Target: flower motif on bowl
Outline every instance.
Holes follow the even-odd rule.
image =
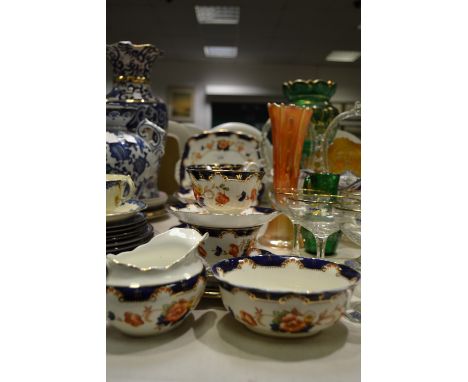
[[[301,332],[306,332],[312,327],[313,317],[310,315],[304,315],[294,308],[290,311],[285,310],[281,311],[273,311],[273,319],[270,325],[272,330],[292,333]]]
[[[181,323],[197,305],[201,298],[206,284],[205,270],[200,274],[189,279],[171,284],[153,287],[126,288],[120,287],[107,287],[107,314],[110,324],[126,334],[140,336],[158,334],[169,330]]]
[[[203,246],[199,245],[197,249],[198,250],[198,254],[202,257],[205,258],[207,257],[207,253],[205,249],[204,250]]]
[[[188,301],[184,299],[179,300],[169,305],[163,306],[163,310],[162,314],[158,318],[158,322],[157,320],[158,325],[172,325],[176,323],[181,320],[189,313],[193,303],[193,299]]]
[[[198,203],[212,212],[219,213],[230,213],[234,212],[238,213],[243,211],[258,203],[258,191],[261,187],[261,179],[264,172],[250,174],[242,173],[233,173],[228,175],[217,173],[213,175],[197,174],[190,174],[194,196]]]
[[[217,205],[221,206],[229,202],[230,200],[230,198],[223,192],[218,192],[216,196],[215,200],[217,204]],[[227,187],[227,191],[229,190]]]
[[[275,332],[290,333],[307,333],[316,325],[328,325],[337,321],[344,311],[343,306],[337,306],[331,311],[323,310],[318,316],[314,311],[309,311],[303,313],[294,307],[291,309],[275,310],[270,314],[265,314],[261,308],[255,307],[252,314],[241,309],[237,317],[230,306],[229,309],[233,316],[245,325],[252,327],[262,326],[266,330],[270,329]]]
[[[129,324],[136,327],[144,324],[144,322],[140,315],[130,312],[125,312],[124,315],[124,321]]]
[[[254,317],[250,314],[242,310],[240,310],[240,317],[241,321],[242,321],[248,325],[252,326],[256,326],[257,324],[257,323]]]
[[[217,146],[218,150],[225,150],[225,151],[229,150],[229,149],[231,142],[227,140],[219,140]]]

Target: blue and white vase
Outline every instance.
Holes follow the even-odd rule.
[[[112,90],[107,94],[106,111],[106,174],[114,173],[130,175],[136,186],[136,196],[140,199],[150,199],[158,197],[157,181],[160,161],[164,151],[168,119],[167,114],[167,108],[164,102],[153,95],[150,85],[149,75],[152,64],[162,52],[151,44],[135,45],[130,42],[119,42],[114,44],[107,45],[107,57],[113,67],[114,77]]]

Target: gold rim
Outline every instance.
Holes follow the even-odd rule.
[[[343,206],[343,203],[350,202],[349,204],[354,205],[358,204],[360,207],[361,199],[353,198],[346,196],[333,194],[321,193],[316,192],[313,190],[297,189],[293,189],[297,191],[295,192],[291,188],[290,191],[281,191],[277,190],[273,194],[278,194],[287,197],[294,197],[294,201],[295,200],[302,202],[310,202],[314,204],[331,205],[335,206],[338,209],[345,211],[357,212],[361,212],[360,208],[354,208]],[[319,200],[315,201],[308,199],[308,197],[329,197],[335,199],[330,201],[323,201]],[[300,196],[301,192],[299,192],[298,194],[297,190],[305,191],[307,192]]]
[[[120,75],[114,78],[115,83],[116,82],[131,82],[135,83],[146,84],[150,83],[150,79],[144,76],[128,76]]]

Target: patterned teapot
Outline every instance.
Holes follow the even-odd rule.
[[[157,180],[160,161],[164,153],[167,123],[167,108],[163,101],[153,95],[150,85],[149,75],[152,64],[161,53],[159,49],[149,44],[135,45],[130,42],[119,42],[114,44],[107,45],[107,57],[113,67],[114,77],[112,90],[107,94],[106,111],[106,174],[115,173],[131,175],[136,187],[136,196],[140,199],[150,199],[158,197]]]

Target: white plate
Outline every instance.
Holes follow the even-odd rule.
[[[216,228],[242,228],[260,226],[267,223],[277,216],[278,216],[279,212],[269,208],[253,207],[245,210],[239,214],[214,214],[201,207],[196,204],[184,204],[182,203],[177,205],[168,207],[168,210],[180,220],[185,223],[197,226]]]
[[[262,162],[261,155],[259,148],[259,142],[253,137],[249,135],[241,133],[224,130],[205,132],[192,137],[187,141],[183,155],[181,159],[177,179],[182,190],[186,191],[191,189],[191,181],[186,171],[187,166],[198,164],[210,164],[214,163],[231,164],[241,164],[252,161],[257,163]]]
[[[155,208],[164,205],[168,199],[168,195],[164,192],[162,191],[158,191],[160,196],[148,199],[144,199],[143,201],[148,207],[149,208]]]
[[[114,222],[126,219],[131,217],[135,215],[139,212],[147,208],[147,205],[143,202],[139,200],[128,200],[122,205],[117,208],[111,212],[106,212],[106,222]]]

